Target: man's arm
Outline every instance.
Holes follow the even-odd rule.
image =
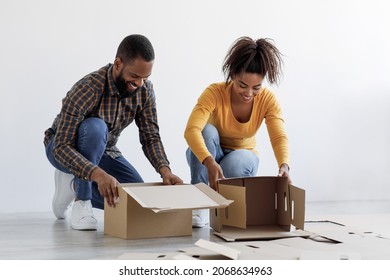
[[[183,182],[181,179],[172,173],[169,167],[169,163],[161,140],[157,118],[157,114],[154,91],[151,83],[149,81],[146,89],[141,89],[147,92],[142,92],[143,98],[146,98],[141,111],[137,113],[135,121],[139,129],[139,136],[143,151],[149,161],[158,173],[160,173],[164,184],[178,184]]]

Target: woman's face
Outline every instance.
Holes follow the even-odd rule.
[[[234,76],[232,79],[233,83],[232,92],[235,96],[235,99],[244,103],[248,103],[252,102],[254,97],[259,93],[263,79],[263,78],[260,74],[243,72]]]

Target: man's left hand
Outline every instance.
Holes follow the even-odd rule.
[[[165,185],[170,185],[183,184],[183,180],[171,172],[170,168],[169,168],[165,166],[160,168],[160,173],[162,177],[164,186]]]

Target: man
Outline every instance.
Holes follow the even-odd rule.
[[[171,172],[166,154],[160,137],[156,111],[155,96],[152,83],[147,79],[151,75],[154,58],[154,51],[151,43],[144,35],[130,35],[123,39],[119,47],[113,64],[109,64],[94,72],[87,75],[75,84],[62,101],[62,107],[51,127],[45,131],[44,142],[48,159],[55,168],[55,192],[52,205],[55,216],[60,219],[65,218],[65,212],[74,200],[71,216],[71,225],[74,230],[96,230],[97,221],[93,214],[92,207],[103,209],[105,197],[109,206],[115,207],[115,200],[118,196],[117,184],[121,183],[134,182],[143,182],[142,178],[134,167],[126,160],[116,146],[120,133],[134,120],[139,129],[139,136],[143,151],[155,170],[160,173],[164,184],[179,184],[183,181]]]

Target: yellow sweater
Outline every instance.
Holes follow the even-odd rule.
[[[280,106],[275,96],[269,89],[262,87],[258,95],[254,97],[254,102],[251,116],[249,121],[245,123],[238,122],[234,116],[231,109],[231,95],[232,81],[227,85],[223,82],[211,84],[201,95],[188,120],[184,136],[190,148],[201,162],[211,155],[208,151],[201,133],[205,125],[209,123],[215,126],[219,132],[221,147],[234,150],[241,149],[246,149],[257,153],[256,148],[256,140],[255,136],[264,119],[270,139],[279,167],[284,163],[289,164],[289,151],[287,134],[286,134]]]

